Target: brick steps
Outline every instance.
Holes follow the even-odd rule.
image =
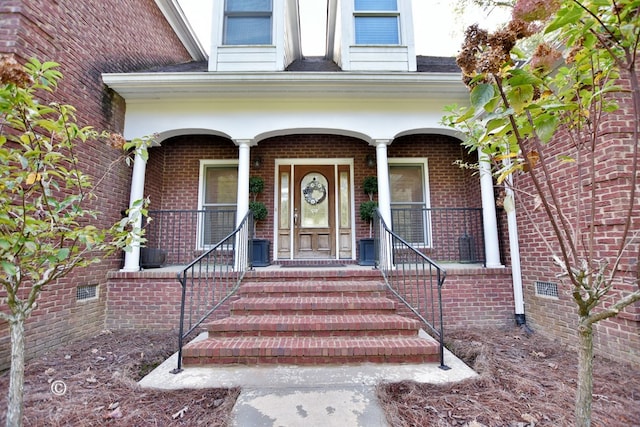
[[[396,315],[302,315],[294,316],[264,315],[232,316],[206,325],[210,337],[266,336],[417,336],[419,321]]]
[[[242,298],[233,302],[231,306],[231,315],[254,314],[278,314],[282,315],[305,314],[326,314],[347,313],[351,312],[363,314],[393,313],[395,309],[395,304],[392,300],[382,297],[308,297],[268,297]]]
[[[216,338],[189,344],[183,351],[183,364],[188,365],[231,364],[341,364],[367,362],[376,363],[422,363],[439,361],[438,346],[436,340],[430,341],[420,338],[342,337],[338,338],[282,337],[240,337],[238,338]]]
[[[439,346],[436,340],[418,337],[420,322],[396,314],[396,302],[386,297],[385,287],[380,278],[368,273],[361,278],[352,276],[342,278],[333,276],[328,281],[321,270],[303,278],[280,274],[273,277],[249,277],[240,287],[237,300],[230,303],[231,316],[205,324],[209,337],[205,340],[187,344],[183,349],[183,364],[188,365],[229,364],[337,364],[370,362],[375,363],[414,363],[435,362],[439,361]]]

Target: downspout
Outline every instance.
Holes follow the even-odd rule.
[[[506,195],[505,202],[505,210],[507,214],[508,231],[512,270],[512,277],[515,311],[515,320],[517,325],[527,327],[526,322],[524,302],[519,243],[519,239],[516,214],[514,193],[512,188],[513,182],[512,176],[508,176],[505,188]]]

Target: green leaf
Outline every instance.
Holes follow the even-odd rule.
[[[15,277],[17,273],[17,269],[15,265],[5,260],[0,260],[0,264],[6,275],[10,277]]]
[[[536,133],[542,142],[547,143],[549,142],[556,132],[559,122],[558,118],[554,115],[550,114],[545,114],[538,117],[534,120]]]
[[[61,248],[61,249],[57,251],[56,255],[57,261],[62,262],[66,260],[69,256],[70,252],[69,248]]]
[[[486,105],[495,97],[495,93],[493,85],[489,84],[479,84],[472,89],[470,96],[470,101],[473,108],[477,110],[482,109]]]
[[[555,19],[545,28],[545,34],[547,34],[563,27],[569,24],[577,24],[580,18],[584,13],[582,9],[578,7],[574,6],[569,6],[559,10],[557,14]]]

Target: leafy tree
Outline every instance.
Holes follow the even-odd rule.
[[[459,109],[453,105],[444,122],[467,133],[467,147],[481,152],[491,163],[498,183],[505,183],[515,192],[504,206],[513,206],[513,197],[544,211],[553,231],[553,241],[546,242],[575,303],[578,319],[577,325],[579,370],[575,412],[577,426],[590,426],[593,383],[593,325],[616,314],[640,299],[639,247],[637,225],[633,223],[637,203],[640,121],[640,87],[636,65],[640,39],[640,3],[636,0],[518,0],[514,7],[511,21],[503,28],[491,34],[473,25],[467,30],[464,45],[457,59],[470,90],[470,107]],[[537,32],[543,32],[546,36],[531,55],[523,55],[517,44]],[[602,166],[614,164],[615,178],[601,179]],[[617,189],[615,203],[603,204],[609,196],[612,185]],[[518,184],[531,183],[534,190],[527,195]],[[605,232],[607,238],[616,243],[604,247],[600,242]],[[613,226],[607,223],[607,215],[622,222]]]
[[[131,215],[108,229],[100,229],[91,223],[101,214],[87,206],[94,197],[92,179],[80,169],[76,152],[78,145],[97,139],[105,139],[113,146],[125,152],[132,149],[143,157],[147,156],[148,138],[127,143],[122,136],[100,133],[89,127],[80,127],[75,120],[75,110],[72,106],[55,103],[41,103],[39,95],[55,92],[58,82],[62,76],[55,63],[32,60],[23,67],[10,57],[0,57],[0,282],[2,286],[0,318],[8,322],[11,336],[11,364],[7,420],[7,426],[22,425],[24,372],[25,322],[36,307],[38,298],[44,287],[52,285],[78,267],[86,267],[119,248],[143,241],[141,228],[132,222],[145,213],[145,201],[136,202]]]

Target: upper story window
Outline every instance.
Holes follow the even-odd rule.
[[[225,0],[224,25],[224,45],[265,45],[272,44],[272,0]]]
[[[399,13],[397,0],[355,0],[354,16],[355,26],[355,43],[358,45],[396,45],[400,44],[399,27]]]

